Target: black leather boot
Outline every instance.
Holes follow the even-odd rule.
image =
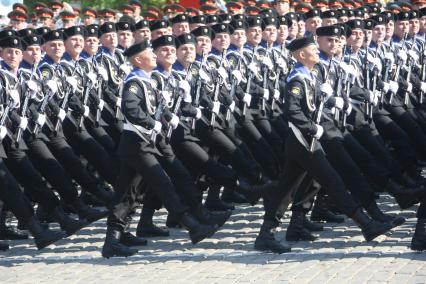
[[[5,213],[6,212],[2,211],[0,217],[0,239],[3,240],[21,240],[28,239],[28,234],[12,226],[7,226],[6,223],[6,218]]]
[[[389,194],[393,196],[400,207],[402,209],[406,209],[411,207],[417,203],[418,203],[418,197],[420,197],[426,193],[424,188],[420,187],[410,188],[404,187],[392,181],[389,181],[386,190]]]
[[[268,180],[263,183],[264,184],[256,185],[252,185],[248,183],[248,182],[241,179],[237,181],[236,190],[237,191],[243,195],[252,206],[256,205],[259,201],[262,196],[262,193],[266,191],[271,185],[272,187],[272,181]]]
[[[146,239],[139,237],[135,236],[128,231],[124,231],[121,235],[120,239],[120,243],[130,247],[133,246],[146,246],[148,242]]]
[[[361,228],[362,232],[363,235],[366,241],[370,241],[379,236],[380,235],[384,234],[394,227],[393,226],[390,222],[384,223],[380,222],[370,218],[370,217],[363,212],[361,208],[358,208],[351,218],[354,220],[357,225]]]
[[[375,201],[374,201],[366,208],[365,208],[369,216],[375,220],[381,222],[385,223],[388,222],[392,223],[395,227],[401,225],[405,222],[405,218],[404,218],[400,216],[394,216],[388,215],[383,213],[377,205]]]
[[[107,230],[105,241],[102,250],[102,256],[106,258],[115,257],[126,257],[131,256],[137,253],[139,251],[138,250],[130,248],[120,242],[121,236],[121,232],[110,227],[108,227]]]
[[[290,247],[281,243],[275,239],[274,235],[271,230],[274,229],[277,225],[278,224],[272,221],[264,221],[264,222],[261,227],[260,232],[255,241],[254,247],[256,250],[263,251],[269,251],[280,254],[288,252],[292,251]]]
[[[321,223],[313,222],[306,217],[304,214],[303,223],[304,228],[312,232],[323,231],[324,229],[323,225]]]
[[[38,221],[35,216],[31,217],[31,218],[27,224],[27,227],[29,231],[34,238],[35,243],[38,249],[40,250],[50,245],[57,241],[66,237],[66,233],[61,231],[57,231],[47,230],[43,229]]]
[[[319,222],[323,221],[331,223],[341,223],[345,220],[343,216],[341,215],[335,214],[329,210],[328,209],[326,199],[327,198],[323,195],[318,195],[317,197],[311,213],[311,220]]]
[[[53,213],[52,215],[54,220],[59,223],[62,230],[66,232],[69,237],[82,228],[88,225],[89,223],[88,221],[84,219],[78,220],[73,219],[65,213],[62,207],[58,206],[53,210]]]
[[[91,191],[91,194],[95,196],[95,197],[103,202],[107,207],[113,202],[114,198],[114,192],[105,187],[101,184],[97,184],[96,188],[95,189]]]
[[[426,219],[421,218],[417,220],[415,232],[412,239],[410,249],[418,251],[422,251],[426,250]]]
[[[289,241],[313,241],[317,238],[309,232],[303,225],[303,223],[305,215],[302,211],[293,211],[292,214],[289,225],[287,229],[286,236],[286,240]]]
[[[182,228],[182,226],[177,217],[172,214],[169,211],[166,221],[166,226],[169,228]]]
[[[73,208],[77,213],[80,219],[85,219],[89,221],[90,222],[94,222],[100,219],[104,218],[108,215],[108,211],[106,210],[100,210],[93,208],[92,208],[86,204],[80,199],[82,198],[77,198],[71,205]]]
[[[137,226],[136,235],[139,237],[165,237],[169,236],[169,231],[156,226],[153,222],[153,217],[155,210],[153,209],[143,207],[141,214],[140,219]]]
[[[182,216],[180,220],[180,222],[184,228],[185,227],[189,231],[189,235],[193,245],[213,235],[218,230],[218,226],[216,225],[205,225],[201,224],[190,214],[186,212]]]
[[[230,203],[234,203],[241,204],[248,203],[247,199],[242,195],[237,192],[233,189],[229,187],[224,187],[224,189],[222,193],[221,198],[224,202]]]
[[[5,251],[9,249],[9,247],[8,243],[4,242],[1,242],[0,240],[0,251]]]
[[[196,209],[192,210],[192,215],[197,218],[197,219],[201,224],[210,225],[217,225],[220,227],[224,225],[226,221],[231,217],[232,211],[212,211],[212,212],[205,208],[205,207],[201,205],[196,208]]]
[[[80,197],[84,203],[90,206],[99,207],[105,207],[106,205],[105,203],[97,198],[86,190],[83,189],[81,192]]]
[[[204,204],[206,208],[212,211],[222,211],[233,210],[236,208],[232,205],[227,203],[220,199],[220,187],[216,185],[211,185],[208,191],[206,200]]]

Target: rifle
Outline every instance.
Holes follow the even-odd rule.
[[[194,106],[197,107],[199,106],[199,101],[201,93],[202,83],[200,76],[199,76],[196,83],[196,89],[194,102]],[[202,56],[202,60],[199,69],[201,71],[206,62],[207,58],[207,54],[203,51]],[[196,123],[196,119],[194,118],[192,118],[191,125],[191,133],[194,134],[195,132]]]
[[[406,80],[409,84],[412,71],[412,64],[414,63],[412,58],[407,59],[409,60],[407,67],[408,67],[408,71],[407,73]],[[409,94],[407,90],[404,95],[404,105],[407,106],[408,106],[409,100]],[[413,50],[415,43],[415,39],[413,39],[413,42],[410,48],[410,51]]]
[[[220,89],[221,84],[222,84],[221,80],[218,79],[215,87],[214,94],[213,102],[217,102],[218,100]],[[213,111],[211,112],[210,127],[214,127],[214,126],[216,119],[216,115]],[[220,64],[218,68],[218,69],[222,67],[223,63],[225,60],[227,49],[225,49],[222,51],[222,55]]]
[[[13,99],[9,98],[9,101],[5,109],[4,110],[0,120],[0,126],[4,126],[6,122],[6,120],[12,107],[13,101]]]
[[[424,39],[424,40],[422,48],[421,63],[421,81],[424,82],[425,82],[426,78],[426,71],[425,56],[424,54],[426,50],[426,34],[425,32]],[[422,105],[423,103],[424,95],[423,91],[420,91],[420,93],[419,104]]]
[[[402,65],[403,64],[397,64],[397,68],[394,75],[394,81],[397,81],[399,76]],[[402,49],[405,49],[405,43],[407,39],[408,35],[408,33],[405,33],[404,36],[402,44],[401,43]],[[392,92],[389,100],[389,104],[392,104],[394,95]],[[392,41],[391,42],[392,44]]]
[[[269,70],[268,69],[265,65],[263,68],[263,82],[262,86],[264,94],[263,94],[262,98],[261,107],[261,111],[264,116],[266,112],[266,100],[265,95],[264,95],[268,87],[267,84]],[[266,55],[264,55],[269,57],[269,52],[267,47],[266,50]]]
[[[160,121],[163,112],[167,107],[167,105],[164,98],[162,98],[160,102],[155,111],[154,116],[155,121]],[[152,130],[150,138],[150,142],[151,146],[154,146],[156,143],[157,132],[156,132],[153,130]]]
[[[231,87],[230,94],[230,95],[233,99],[236,91],[237,85],[236,80],[233,80]],[[225,119],[226,123],[227,122],[230,120],[231,116],[231,109],[229,108],[227,108]],[[239,71],[241,64],[241,57],[238,57],[237,68]]]
[[[245,94],[249,94],[251,85],[251,82],[256,75],[257,74],[253,74],[253,72],[250,72],[249,76],[247,81]],[[249,65],[254,62],[255,55],[257,51],[258,46],[254,46],[253,49],[253,53],[250,64]],[[245,101],[243,105],[242,116],[245,117],[247,110],[248,105],[247,104]]]
[[[348,76],[346,83],[345,81],[345,88],[344,86],[345,91],[342,93],[345,94],[345,100],[346,98],[349,102],[350,87],[351,83]],[[342,127],[345,128],[346,126],[347,115],[346,111],[343,111],[342,123]],[[348,65],[351,65],[352,59],[352,47],[350,47],[349,52],[349,60]]]
[[[338,97],[341,91],[342,79],[343,76],[339,76],[337,84],[336,94]],[[342,49],[342,54],[339,60],[339,65],[340,67],[340,63],[343,61],[344,57],[344,53],[346,49],[346,45],[344,45]],[[335,121],[339,121],[339,112],[336,107],[335,109],[334,118]]]

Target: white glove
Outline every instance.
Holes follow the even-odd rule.
[[[257,74],[258,72],[258,66],[255,64],[257,63],[251,62],[248,66],[247,68],[254,74]]]
[[[0,140],[3,140],[4,138],[7,134],[7,128],[4,126],[0,126]]]
[[[182,96],[184,102],[190,103],[192,102],[192,98],[190,94],[191,87],[190,86],[188,82],[189,81],[184,80],[179,82],[180,95]]]
[[[168,91],[162,91],[161,93],[162,97],[164,100],[166,105],[168,105],[170,103],[171,99],[171,93]]]
[[[407,55],[405,51],[401,49],[400,49],[398,53],[397,54],[398,61],[399,60],[403,63],[401,64],[405,64],[405,63],[407,59]]]
[[[88,74],[87,72],[87,76],[88,80],[92,83],[90,84],[95,84],[97,82],[97,78],[95,74],[93,72],[89,72]]]
[[[108,74],[105,68],[103,67],[98,67],[98,75],[101,76],[104,81],[108,81]]]
[[[127,64],[124,63],[119,66],[121,67],[119,67],[122,72],[126,75],[128,75],[131,71],[131,67]]]
[[[245,93],[243,98],[243,102],[248,106],[250,106],[252,97],[250,94],[246,93]]]
[[[348,105],[348,107],[345,111],[346,115],[349,116],[352,110],[352,106],[350,102]]]
[[[171,125],[173,129],[176,129],[179,123],[179,117],[177,115],[173,114],[172,117],[173,118],[169,121],[169,125]]]
[[[273,96],[274,100],[279,100],[280,96],[280,91],[276,89],[274,89],[274,93]]]
[[[239,85],[242,80],[242,75],[240,71],[238,70],[233,70],[231,74],[233,79],[236,81],[236,85]]]
[[[277,66],[282,69],[286,69],[286,64],[285,60],[281,57],[279,57],[276,62]]]
[[[411,93],[413,88],[413,85],[409,82],[408,81],[408,86],[406,92]]]
[[[212,112],[216,114],[219,114],[220,108],[220,102],[213,102],[213,105]]]
[[[376,89],[376,91],[373,91],[374,95],[373,101],[372,102],[373,106],[377,106],[379,101],[380,91],[379,93]]]
[[[162,123],[158,121],[155,121],[155,125],[154,126],[153,131],[157,133],[160,133],[162,128]]]
[[[233,111],[234,113],[235,106],[235,102],[233,101],[228,107],[232,113]]]
[[[202,112],[200,108],[196,108],[196,112],[195,119],[197,120],[201,118],[202,116]]]
[[[116,107],[121,108],[122,98],[118,97],[116,103]]]
[[[20,99],[19,92],[16,90],[10,90],[10,93],[9,93],[11,100],[12,98],[13,104],[12,108],[19,108],[20,106]]]
[[[397,82],[395,81],[389,81],[390,89],[390,91],[394,94],[396,94],[398,92],[399,86]]]
[[[20,117],[21,121],[20,119],[19,129],[20,127],[23,131],[24,130],[27,128],[28,124],[28,118],[24,117]]]
[[[58,117],[61,121],[65,121],[64,120],[66,116],[66,113],[64,109],[60,108],[58,115]]]
[[[41,114],[39,112],[36,122],[41,128],[45,123],[46,121],[46,117],[45,114]]]
[[[203,82],[208,84],[209,82],[210,84],[211,79],[210,81],[210,77],[204,69],[205,68],[201,68],[199,72],[199,75],[201,79]]]
[[[316,123],[317,131],[314,136],[317,140],[320,139],[323,134],[324,130],[322,126],[317,124]]]
[[[90,112],[90,110],[88,106],[84,106],[84,111],[83,115],[84,117],[88,117]]]
[[[269,100],[269,89],[263,89],[263,97],[265,100]]]
[[[101,99],[99,100],[98,109],[102,111],[104,107],[105,103],[105,101]]]
[[[426,91],[426,83],[425,82],[421,82],[421,91],[425,93]]]
[[[49,89],[52,94],[56,94],[57,90],[58,92],[58,87],[57,82],[53,80],[48,80],[50,81],[47,81],[46,85],[48,89]]]
[[[274,69],[273,68],[273,64],[271,60],[268,56],[265,56],[263,59],[262,63],[270,70]]]
[[[33,92],[37,92],[38,90],[38,86],[36,82],[32,80],[30,80],[26,83],[27,85],[27,86],[29,89],[30,90]]]
[[[393,64],[395,59],[393,54],[392,52],[389,52],[385,53],[385,60],[387,60],[391,62],[391,64]]]
[[[419,58],[419,55],[413,50],[409,50],[408,52],[408,56],[410,56],[412,58],[414,62],[418,62]]]
[[[221,80],[226,80],[228,78],[228,74],[225,68],[224,67],[220,67],[217,72],[218,72],[218,75],[223,79]]]
[[[343,98],[340,97],[336,97],[335,99],[335,103],[334,107],[338,108],[336,109],[342,110],[344,105],[344,101]]]
[[[66,79],[66,80],[71,87],[73,92],[75,92],[76,91],[78,86],[78,82],[76,78],[73,76],[68,76]]]
[[[390,88],[390,84],[386,82],[383,82],[383,87],[382,91],[385,93],[387,93],[388,92]]]
[[[325,94],[326,96],[326,100],[333,95],[333,90],[330,84],[328,83],[323,83],[320,88],[321,92]]]

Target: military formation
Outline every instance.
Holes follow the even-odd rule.
[[[142,13],[142,4],[133,0],[119,11],[86,7],[79,10],[61,2],[35,3],[32,15],[24,4],[16,4],[8,16],[11,22],[0,31],[0,186],[1,215],[0,222],[0,240],[27,239],[30,233],[38,250],[70,236],[97,220],[107,217],[106,237],[102,250],[102,257],[131,256],[138,252],[137,247],[148,245],[148,237],[169,236],[169,231],[156,225],[153,218],[155,212],[163,207],[168,211],[166,227],[186,229],[193,245],[213,235],[230,219],[235,204],[256,204],[262,200],[265,214],[262,225],[254,244],[256,250],[288,253],[291,248],[275,239],[274,232],[287,210],[292,212],[286,235],[287,241],[313,241],[318,237],[312,232],[323,231],[322,222],[339,223],[350,217],[358,226],[367,242],[405,223],[404,218],[387,214],[378,207],[377,200],[383,192],[391,195],[402,210],[418,205],[417,222],[411,245],[412,250],[426,250],[426,180],[423,176],[426,165],[426,11],[426,2],[415,0],[411,3],[381,3],[374,1],[316,0],[290,3],[286,0],[266,1],[233,1],[222,5],[210,0],[202,0],[200,10],[171,4],[162,9],[149,8]],[[138,207],[142,207],[136,232],[131,232],[130,225]],[[59,223],[60,230],[51,230],[48,223]],[[0,241],[0,250],[7,250],[10,244]],[[17,227],[10,224],[15,218]]]

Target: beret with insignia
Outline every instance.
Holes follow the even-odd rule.
[[[316,45],[316,43],[313,37],[311,36],[307,37],[297,38],[292,41],[286,46],[289,51],[293,52],[306,47],[310,45]]]
[[[393,21],[397,20],[396,19],[396,14],[390,11],[384,11],[380,14],[386,16],[388,22]]]
[[[229,25],[225,23],[220,23],[222,24],[216,24],[212,26],[211,27],[212,31],[214,32],[212,36],[212,39],[214,39],[216,35],[216,34],[223,33],[230,34],[230,32]]]
[[[337,18],[346,17],[348,17],[348,9],[344,8],[342,8],[338,10],[338,13]]]
[[[353,11],[354,15],[354,17],[362,19],[364,18],[364,14],[365,14],[364,10],[360,9],[357,9]]]
[[[222,13],[224,14],[219,14],[218,17],[219,21],[223,23],[228,23],[232,20],[232,16],[230,14]]]
[[[178,48],[183,45],[186,44],[191,44],[196,45],[196,40],[194,35],[190,34],[182,34],[176,38],[176,48]]]
[[[306,20],[314,17],[320,17],[321,15],[321,11],[318,9],[311,9],[311,10],[305,13],[304,12],[304,16]]]
[[[345,23],[352,29],[350,30],[359,29],[364,29],[364,23],[363,21],[358,19],[353,19],[355,20],[350,20],[347,22]]]
[[[337,24],[334,25],[338,27],[341,29],[341,36],[350,37],[352,34],[352,29],[345,23],[339,23]]]
[[[235,20],[244,20],[244,21],[246,20],[246,16],[243,14],[237,14],[235,15],[234,15],[231,17]]]
[[[84,37],[86,38],[89,37],[98,37],[99,35],[98,31],[99,29],[99,25],[95,24],[93,24],[85,27]]]
[[[205,37],[209,37],[211,40],[212,36],[213,32],[212,32],[211,28],[206,26],[202,26],[197,28],[190,32],[196,37],[205,36]]]
[[[122,16],[121,16],[118,22],[126,22],[132,25],[135,25],[136,23],[134,18],[128,15],[124,15]]]
[[[229,25],[230,29],[230,33],[232,34],[237,30],[241,29],[245,30],[246,28],[246,22],[243,20],[239,20],[233,19],[230,23]]]
[[[321,19],[332,18],[336,18],[338,17],[338,13],[336,11],[332,10],[328,10],[321,13]]]
[[[419,18],[421,18],[425,16],[426,16],[426,7],[419,9]]]
[[[296,13],[294,12],[290,12],[284,15],[290,20],[293,21],[298,21],[298,17]]]
[[[118,31],[116,29],[115,23],[111,22],[107,22],[103,24],[102,24],[99,29],[99,35],[102,36],[104,34]]]
[[[386,25],[388,22],[388,18],[384,15],[379,15],[381,14],[377,15],[376,15],[370,18],[376,22],[376,25]]]
[[[165,46],[176,46],[175,39],[175,37],[170,35],[164,35],[152,41],[152,47],[154,50],[160,47]]]
[[[206,20],[206,24],[214,24],[218,22],[218,16],[216,15],[207,15]]]
[[[149,48],[151,48],[151,45],[149,41],[147,40],[143,40],[142,42],[134,44],[124,51],[123,55],[127,57],[131,57]]]
[[[182,23],[184,22],[188,22],[189,20],[187,15],[182,13],[183,14],[179,14],[174,17],[170,20],[172,24]]]
[[[5,29],[7,30],[0,31],[0,39],[7,37],[14,36],[18,36],[17,32],[15,30],[11,30]]]
[[[278,20],[275,17],[269,16],[262,18],[262,29],[263,31],[266,27],[271,25],[277,27],[279,26]]]
[[[418,11],[414,10],[410,10],[412,11],[409,11],[409,18],[410,20],[414,19],[418,19],[419,18],[419,14]]]
[[[206,16],[204,15],[197,15],[189,18],[189,23],[192,24],[205,24],[206,22]]]
[[[153,31],[157,29],[168,28],[170,26],[170,22],[166,20],[162,19],[163,20],[156,20],[152,21],[149,25],[150,30]],[[137,25],[140,23],[136,24]]]
[[[64,40],[65,40],[73,36],[79,35],[84,36],[84,32],[85,30],[83,26],[72,26],[74,27],[70,27],[64,30],[63,34],[64,36]]]
[[[17,30],[17,34],[19,37],[23,37],[35,34],[35,30],[31,28],[25,28],[27,29],[22,29],[18,31]]]
[[[40,46],[43,44],[43,40],[41,36],[37,35],[33,34],[35,35],[30,35],[22,38],[23,46],[24,50],[27,49],[28,46],[36,45]]]
[[[63,34],[62,30],[53,30],[43,35],[43,39],[45,43],[55,40],[59,40],[63,41]]]
[[[140,21],[136,23],[137,24],[131,26],[132,30],[133,31],[134,31],[145,28],[150,28],[150,23],[146,20],[140,20]]]
[[[320,27],[316,29],[316,35],[319,36],[328,36],[332,37],[334,36],[339,37],[342,35],[342,31],[339,27],[335,25],[330,25],[332,26],[326,26]]]
[[[372,30],[377,24],[377,22],[371,19],[368,19],[364,20],[364,29],[367,30]]]
[[[116,23],[116,27],[117,31],[132,31],[133,25],[126,21],[121,21]]]
[[[41,28],[37,28],[35,31],[35,32],[37,35],[41,35],[42,36],[50,31],[51,31],[51,29],[47,27],[39,27]]]
[[[6,37],[1,39],[0,42],[0,47],[3,48],[13,48],[17,49],[24,50],[23,47],[22,41],[19,37],[13,36],[9,36],[11,37]]]
[[[255,27],[262,27],[262,21],[260,17],[258,16],[251,16],[247,18],[246,23],[247,21],[247,26],[248,28]]]
[[[283,15],[284,16],[278,16],[278,19],[277,17],[279,24],[280,25],[284,25],[288,27],[291,27],[293,23],[288,17]]]

